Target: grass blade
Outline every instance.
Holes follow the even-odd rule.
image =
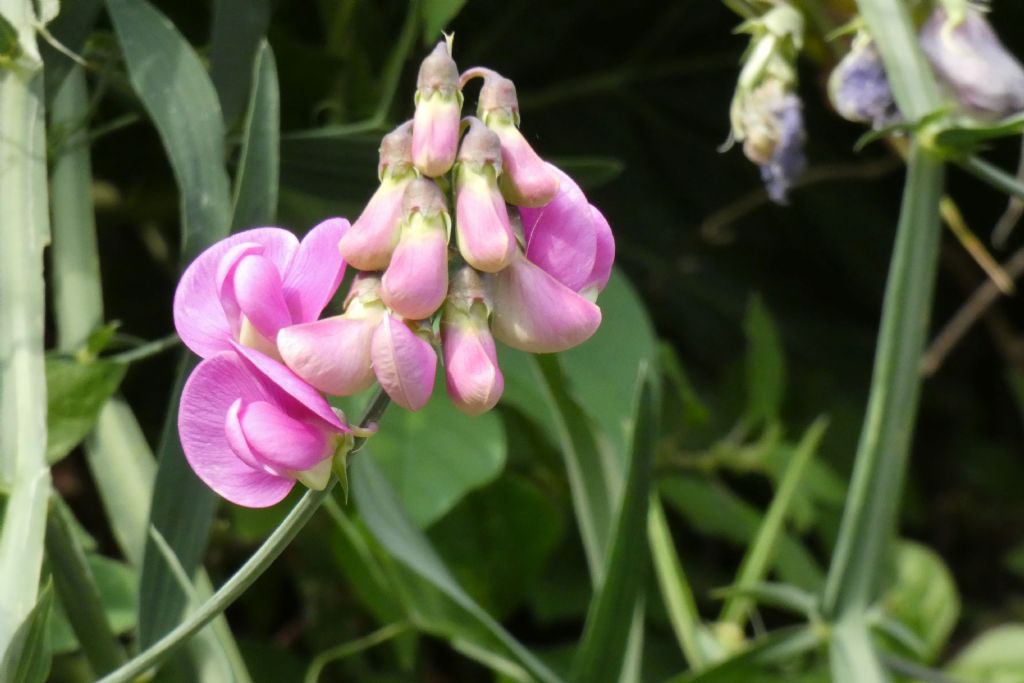
[[[566,391],[564,374],[558,357],[554,355],[541,355],[534,360],[541,387],[550,407],[569,481],[574,508],[590,572],[592,585],[599,586],[603,583],[606,558],[612,524],[612,494],[606,466],[588,419],[579,405]]]
[[[0,447],[0,484],[10,490],[0,535],[0,653],[6,652],[19,626],[26,620],[36,603],[43,552],[46,507],[51,481],[46,462],[46,398],[43,349],[44,311],[43,250],[49,239],[42,66],[36,50],[33,7],[29,0],[0,0],[0,15],[18,32],[19,57],[0,71],[0,198],[0,239],[5,246],[0,250]]]
[[[46,547],[49,563],[53,573],[53,584],[73,630],[94,673],[100,675],[114,669],[125,661],[125,654],[106,617],[98,587],[78,538],[72,533],[67,517],[70,513],[61,501],[55,499],[47,519]]]
[[[48,623],[52,613],[53,591],[49,583],[40,593],[38,601],[14,635],[10,647],[6,650],[0,663],[0,680],[21,683],[44,683],[47,679],[51,665],[51,657],[48,633]]]
[[[651,497],[650,509],[648,515],[648,541],[661,596],[671,624],[682,652],[691,669],[696,670],[702,669],[706,662],[698,638],[701,621],[693,594],[674,546],[660,498],[656,494]]]
[[[268,43],[264,40],[257,49],[253,66],[253,87],[243,133],[243,143],[235,185],[232,225],[233,230],[272,224],[276,216],[279,175],[280,104],[277,71],[273,53]]]
[[[604,570],[605,579],[598,590],[588,612],[582,641],[574,659],[571,680],[589,683],[612,682],[619,680],[632,621],[631,617],[641,596],[647,555],[645,528],[649,503],[650,476],[657,433],[656,417],[657,403],[653,387],[646,379],[646,368],[641,368],[641,395],[638,405],[638,415],[631,454],[628,462],[624,492]]]
[[[820,418],[811,425],[798,445],[788,465],[775,495],[754,541],[750,546],[740,566],[734,586],[738,590],[727,599],[719,618],[720,622],[731,622],[742,628],[753,604],[750,595],[742,590],[754,585],[762,580],[771,566],[789,510],[804,474],[814,455],[823,435],[827,424],[826,420]]]
[[[210,75],[218,95],[226,126],[231,127],[244,112],[252,84],[253,61],[269,25],[271,10],[269,0],[214,0],[211,43],[210,48]]]

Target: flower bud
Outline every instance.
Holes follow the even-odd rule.
[[[441,332],[448,394],[455,405],[464,413],[475,416],[484,413],[495,406],[503,393],[504,379],[498,365],[495,345],[488,326],[489,309],[483,285],[478,274],[472,268],[464,268],[456,275],[442,313]]]
[[[829,96],[837,112],[848,121],[871,124],[873,128],[880,129],[892,124],[900,117],[882,60],[874,44],[865,36],[857,36],[852,48],[831,73],[828,85]]]
[[[506,200],[513,205],[535,207],[544,206],[553,198],[558,190],[559,180],[533,149],[519,130],[519,107],[514,83],[496,72],[483,70],[484,80],[480,93],[478,116],[500,139],[504,171],[499,178],[499,185]]]
[[[429,328],[416,322],[408,323],[393,315],[385,315],[373,335],[371,350],[374,370],[382,388],[395,403],[409,410],[418,411],[428,402],[434,386],[437,356],[429,340]]]
[[[496,181],[501,173],[501,148],[498,136],[474,118],[469,118],[470,125],[460,149],[456,171],[456,233],[459,250],[466,262],[483,272],[498,272],[509,264],[516,248],[516,240],[511,228],[507,208]]]
[[[344,314],[309,323],[284,328],[278,333],[277,344],[285,364],[300,377],[318,390],[328,394],[343,396],[355,394],[373,384],[375,377],[373,370],[370,351],[373,334],[386,312],[379,295],[380,281],[379,277],[361,274],[354,282],[346,301],[346,308]]]
[[[381,142],[378,172],[381,183],[357,220],[341,239],[338,247],[346,262],[361,270],[371,271],[385,269],[398,242],[401,216],[402,198],[409,181],[415,177],[412,162],[412,122],[407,122],[384,137]]]
[[[578,345],[591,337],[601,323],[601,310],[593,303],[561,283],[538,266],[528,261],[521,253],[517,253],[509,267],[493,276],[493,299],[494,303],[493,332],[495,337],[512,348],[535,353],[551,353],[563,351]]]
[[[403,197],[403,215],[400,239],[387,270],[382,278],[381,297],[388,307],[403,317],[413,320],[426,319],[441,306],[447,290],[447,247],[451,224],[444,197],[437,185],[431,180],[420,178],[410,181]]]
[[[458,144],[462,99],[457,66],[451,56],[447,42],[441,41],[421,64],[417,80],[416,103],[412,139],[412,154],[415,166],[424,176],[437,177],[448,171],[455,161]]]
[[[1024,69],[1016,58],[1008,52],[982,13],[968,4],[961,21],[952,24],[944,8],[937,8],[923,26],[919,35],[919,43],[937,76],[952,93],[968,113],[984,118],[1001,118],[1024,110]]]

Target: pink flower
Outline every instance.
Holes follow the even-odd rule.
[[[387,312],[380,298],[380,279],[376,276],[360,274],[355,281],[346,301],[344,314],[285,328],[278,333],[278,345],[283,361],[297,375],[317,389],[331,395],[352,395],[372,385],[375,379],[370,352],[373,334]]]
[[[178,425],[185,456],[198,477],[221,496],[236,504],[248,507],[267,507],[283,499],[298,479],[312,488],[322,489],[329,479],[332,457],[349,431],[319,393],[282,365],[258,352],[229,341],[230,350],[216,353],[199,364],[183,387]]]
[[[178,333],[189,348],[203,358],[232,348],[234,340],[277,358],[276,335],[282,327],[316,320],[340,284],[345,266],[336,246],[349,226],[347,220],[336,218],[322,222],[311,230],[300,243],[292,233],[278,228],[259,228],[238,233],[218,242],[198,256],[183,274],[174,297],[174,320]]]
[[[386,305],[404,318],[415,320],[428,318],[441,306],[447,290],[447,247],[450,230],[450,219],[443,194],[433,181],[420,178],[410,182],[403,198],[403,220],[400,240],[382,280],[381,296]]]
[[[508,265],[516,248],[516,240],[512,231],[506,205],[498,186],[498,178],[502,171],[501,150],[499,138],[475,118],[469,117],[469,127],[461,146],[455,175],[456,197],[456,233],[460,253],[471,266],[485,272],[498,272]]]
[[[560,179],[559,192],[549,204],[541,208],[522,208],[520,212],[526,244],[526,257],[564,285],[593,299],[606,284],[610,275],[615,253],[614,239],[607,221],[599,211],[591,205],[576,183],[565,173],[550,164],[548,166]]]
[[[361,270],[372,271],[386,269],[399,238],[403,194],[410,181],[416,176],[412,164],[412,122],[407,122],[384,137],[381,144],[378,172],[381,183],[357,220],[341,239],[338,248],[347,263]]]
[[[446,173],[452,166],[456,157],[463,97],[459,88],[459,78],[457,66],[451,56],[448,44],[442,40],[421,64],[417,80],[416,107],[413,126],[412,155],[416,168],[425,176],[436,177]]]
[[[559,188],[559,178],[533,149],[519,130],[519,108],[514,82],[490,70],[481,69],[475,71],[484,77],[484,83],[481,89],[478,108],[478,116],[498,137],[500,141],[504,171],[498,182],[506,200],[513,205],[535,207],[543,206],[553,199]],[[475,75],[471,69],[464,77]]]
[[[474,416],[486,412],[495,406],[503,393],[504,379],[497,362],[495,343],[488,327],[489,310],[483,285],[477,273],[472,268],[463,268],[456,276],[442,313],[441,332],[448,394],[455,405],[463,412]]]
[[[545,353],[562,351],[582,343],[595,332],[601,321],[601,311],[593,302],[609,278],[614,258],[614,240],[608,223],[597,209],[590,205],[578,187],[567,175],[550,166],[560,176],[559,194],[546,206],[539,209],[521,208],[526,248],[525,254],[520,253],[508,268],[494,276],[493,291],[494,308],[493,331],[496,338],[514,348],[530,352]]]
[[[429,327],[413,322],[407,322],[393,315],[386,315],[373,334],[371,349],[374,371],[382,388],[395,403],[409,410],[418,411],[427,403],[433,390],[435,378],[437,357],[432,345],[425,337],[429,337]]]

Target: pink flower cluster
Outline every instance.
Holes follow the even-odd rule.
[[[244,506],[265,506],[279,501],[298,480],[316,489],[327,485],[334,456],[351,443],[351,431],[322,395],[352,395],[377,382],[395,403],[413,411],[424,407],[434,389],[439,345],[449,397],[461,411],[474,416],[494,408],[505,388],[494,340],[527,352],[548,353],[569,349],[590,338],[602,321],[595,299],[607,282],[614,258],[614,242],[608,223],[569,176],[538,156],[520,132],[514,83],[487,69],[472,69],[460,75],[444,41],[422,63],[417,83],[415,116],[382,139],[378,172],[380,185],[355,223],[333,218],[313,228],[300,243],[285,229],[261,228],[236,234],[203,252],[184,273],[175,298],[175,324],[184,343],[204,359],[185,385],[178,424],[186,456],[199,477],[224,497]],[[346,263],[357,269],[340,314],[320,317],[343,280]],[[463,86],[473,78],[483,77],[477,116],[462,118]]]

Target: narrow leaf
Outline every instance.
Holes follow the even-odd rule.
[[[39,599],[15,633],[0,663],[0,680],[21,683],[44,683],[49,675],[51,664],[51,657],[48,639],[48,623],[52,612],[53,592],[52,588],[48,583],[39,595]]]
[[[210,49],[210,64],[211,78],[216,90],[223,113],[225,123],[230,129],[244,112],[253,82],[254,59],[258,61],[257,53],[268,28],[271,11],[269,0],[214,0],[213,7],[212,35]]]
[[[276,217],[277,205],[279,158],[280,106],[277,72],[273,53],[268,43],[264,41],[257,49],[253,66],[253,86],[243,132],[243,143],[235,185],[232,225],[232,229],[236,230],[273,224]]]
[[[626,476],[624,492],[605,564],[604,579],[589,609],[581,644],[574,659],[572,680],[584,682],[618,681],[621,670],[631,622],[629,618],[641,596],[647,553],[645,533],[649,500],[650,473],[657,436],[657,404],[652,385],[645,380],[646,372],[641,371],[641,395],[638,405],[638,418]]]
[[[352,488],[360,514],[375,537],[397,560],[437,588],[465,610],[500,642],[517,662],[533,676],[544,683],[554,683],[560,680],[488,614],[462,589],[437,555],[426,538],[415,526],[401,506],[393,490],[372,457],[365,454],[352,460],[351,467]]]
[[[46,360],[47,410],[47,427],[48,433],[47,462],[54,463],[61,459],[80,443],[93,428],[102,408],[117,389],[125,374],[127,366],[117,362],[97,360],[84,363],[71,359],[51,357]]]

